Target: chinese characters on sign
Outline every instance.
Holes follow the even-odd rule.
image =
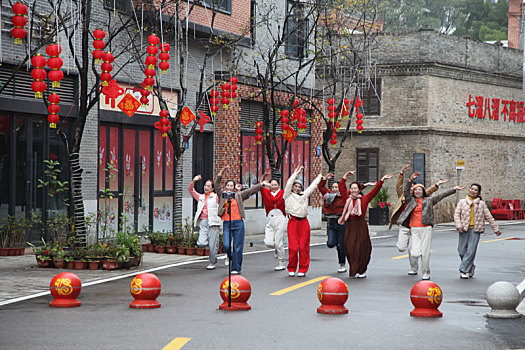
[[[505,100],[501,100],[498,98],[493,98],[480,96],[476,96],[473,98],[469,93],[469,99],[467,103],[469,117],[474,118],[483,119],[487,118],[494,120],[499,120],[501,116],[504,121],[513,121],[519,123],[525,123],[525,107],[523,101]]]

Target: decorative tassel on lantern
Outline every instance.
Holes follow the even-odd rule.
[[[50,128],[56,128],[59,118],[58,114],[60,110],[60,108],[58,105],[59,101],[60,103],[60,98],[58,94],[54,93],[53,93],[49,95],[48,100],[50,104],[49,103],[48,110],[49,114],[47,119],[50,124],[49,123]]]
[[[157,46],[160,42],[160,39],[154,34],[148,35],[148,41],[149,45],[146,50],[149,56],[146,59],[146,63],[147,67],[144,72],[146,76],[144,80],[145,88],[150,91],[154,88],[151,87],[155,84],[155,79],[153,78],[156,74],[155,67],[152,62],[157,62],[157,58],[149,58],[149,57],[158,55],[159,50]]]
[[[219,97],[219,93],[217,90],[213,90],[210,92],[210,96],[211,96],[209,101],[210,103],[210,108],[212,116],[216,116],[217,113],[219,109],[218,103],[219,105],[219,100],[218,95]]]
[[[101,69],[103,73],[101,73],[100,78],[102,82],[102,86],[108,86],[109,82],[112,78],[112,76],[110,73],[114,67],[110,64],[114,61],[114,56],[109,52],[107,52],[103,54],[102,58],[104,62],[101,66]]]
[[[161,52],[160,52],[158,57],[161,62],[159,63],[159,67],[161,70],[161,74],[167,74],[167,70],[169,69],[170,65],[168,61],[170,60],[170,56],[169,51],[171,48],[169,44],[168,43],[164,43],[159,45],[160,49]]]
[[[14,39],[14,44],[22,44],[22,39],[26,37],[27,33],[24,27],[27,23],[25,16],[28,12],[27,6],[22,3],[22,2],[18,2],[13,5],[12,9],[15,14],[12,18],[12,23],[15,27],[11,30],[11,34]]]
[[[257,121],[255,124],[255,129],[256,137],[255,135],[256,144],[261,144],[263,139],[263,131],[262,126],[263,128],[263,122],[261,121]]]
[[[37,54],[32,58],[31,62],[34,67],[31,73],[32,76],[35,81],[32,83],[31,87],[35,94],[35,98],[43,98],[43,92],[47,89],[47,85],[44,81],[47,75],[46,71],[42,68],[46,66],[46,60],[41,54]]]
[[[93,42],[93,46],[95,49],[92,54],[95,59],[95,63],[99,64],[100,63],[102,62],[102,58],[104,53],[103,50],[105,48],[105,44],[103,40],[101,39],[104,39],[106,34],[102,29],[96,29],[93,33],[94,38],[95,38]]]
[[[167,134],[171,128],[172,127],[172,123],[170,122],[168,118],[169,114],[169,110],[164,109],[160,111],[159,115],[161,119],[157,122],[154,125],[154,127],[161,131],[161,136],[163,139],[166,138]]]
[[[46,53],[51,57],[47,61],[47,65],[51,70],[48,74],[49,80],[53,81],[52,82],[52,88],[60,88],[60,82],[64,77],[64,73],[60,69],[63,64],[63,60],[58,56],[61,52],[61,46],[57,43],[47,45],[46,49]]]

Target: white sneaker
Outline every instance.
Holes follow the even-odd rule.
[[[366,278],[367,277],[366,273],[361,273],[363,274],[356,274],[356,277],[359,278]]]
[[[229,261],[228,257],[226,257],[225,262],[225,266],[228,266],[229,265]]]
[[[238,271],[234,270],[232,272],[231,270],[231,275],[237,275],[240,273]]]
[[[211,262],[206,268],[207,270],[211,270],[215,269],[215,264],[211,264]]]
[[[412,269],[408,271],[408,275],[416,275],[418,274],[417,270]]]
[[[285,268],[284,264],[280,262],[274,269],[276,271],[281,271],[285,269]]]
[[[430,280],[430,276],[427,274],[423,274],[422,276],[422,280]]]
[[[469,278],[469,274],[461,272],[460,273],[460,278],[463,279],[467,279]]]
[[[345,264],[340,264],[340,266],[338,270],[338,273],[343,273],[347,271]]]
[[[299,272],[297,275],[297,277],[305,277],[305,273]]]
[[[291,277],[294,277],[295,276],[295,272],[291,271],[290,270],[288,274],[290,278]]]

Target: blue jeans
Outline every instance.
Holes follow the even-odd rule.
[[[241,220],[223,221],[223,245],[224,251],[226,251],[229,257],[231,254],[232,260],[231,270],[234,271],[241,272],[242,266],[243,252],[245,232],[244,226],[244,222],[241,218]],[[230,248],[230,241],[233,236],[233,253],[231,252]],[[230,230],[230,223],[231,225],[231,233]]]
[[[337,249],[339,264],[344,264],[346,256],[345,257],[344,239],[346,223],[342,225],[337,222],[338,219],[332,218],[328,219],[327,228],[328,237],[327,241],[327,245],[330,249],[337,245]]]

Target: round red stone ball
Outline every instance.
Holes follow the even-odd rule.
[[[317,296],[322,305],[317,310],[318,313],[332,314],[348,314],[348,309],[344,305],[348,299],[349,292],[348,287],[341,279],[335,278],[328,278],[320,283],[317,290]]]
[[[228,307],[229,283],[228,277],[223,280],[220,285],[220,295],[223,301],[219,308],[221,309],[234,310],[250,310],[251,306],[247,304],[247,302],[251,295],[251,286],[248,280],[242,276],[238,275],[231,275],[231,308]]]
[[[155,299],[160,295],[161,289],[161,285],[160,281],[154,274],[148,273],[145,273],[135,276],[130,285],[130,292],[135,300],[130,303],[130,308],[160,308],[161,304]]]
[[[410,299],[415,308],[410,313],[411,316],[422,317],[442,317],[442,313],[438,309],[442,301],[443,295],[442,291],[438,285],[431,281],[420,281],[413,286],[410,293]]]
[[[77,307],[81,305],[81,302],[77,298],[81,291],[81,281],[77,275],[73,273],[69,272],[63,272],[58,274],[51,280],[50,285],[50,290],[52,297],[53,295],[54,300],[50,302],[50,307]]]

